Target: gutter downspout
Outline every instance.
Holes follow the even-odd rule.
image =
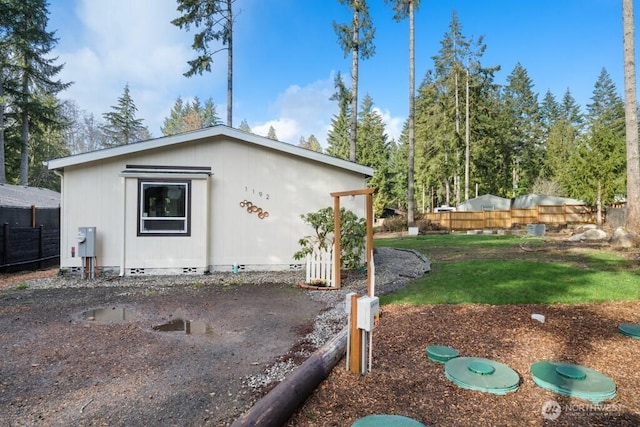
[[[59,206],[60,208],[60,213],[59,217],[60,225],[60,231],[62,228],[63,220],[66,225],[66,216],[63,211],[64,190],[64,174],[62,170],[53,169],[53,173],[60,178],[60,200],[61,202]],[[65,244],[62,237],[62,233],[60,232],[60,244],[59,248],[60,252],[59,265],[59,271],[62,271],[62,267],[63,253],[66,257],[67,252],[64,250]],[[44,162],[42,164],[48,167],[48,163]],[[66,226],[63,228],[68,231]]]
[[[121,246],[121,256],[120,269],[119,276],[124,278],[125,274],[126,246],[126,206],[127,202],[126,185],[126,177],[122,177],[123,189],[123,201],[122,230],[123,230]]]

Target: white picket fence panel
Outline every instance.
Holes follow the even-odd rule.
[[[314,279],[324,279],[327,287],[333,287],[335,283],[334,268],[334,256],[332,248],[327,250],[317,250],[312,253],[307,255],[306,262],[306,283],[313,284]]]

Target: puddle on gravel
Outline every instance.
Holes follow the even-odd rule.
[[[82,317],[84,320],[110,322],[121,322],[131,320],[135,317],[135,313],[133,309],[124,307],[110,307],[108,308],[103,308],[86,311],[82,313]]]
[[[161,325],[153,326],[151,329],[162,332],[183,332],[188,335],[213,335],[213,330],[209,325],[201,321],[190,321],[177,318]]]

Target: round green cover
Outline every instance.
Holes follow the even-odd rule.
[[[426,354],[429,360],[440,363],[444,363],[451,359],[459,356],[459,352],[455,349],[450,347],[438,345],[431,345],[426,347]]]
[[[491,393],[501,395],[518,390],[520,381],[520,377],[513,369],[506,365],[490,359],[469,357],[459,357],[448,361],[445,365],[445,374],[447,378],[459,386],[463,388]]]
[[[616,396],[616,386],[614,381],[607,376],[593,369],[579,365],[561,362],[549,361],[540,361],[531,365],[530,370],[534,382],[540,387],[554,391],[561,394],[578,397],[592,402],[596,404]]]
[[[398,415],[369,415],[358,420],[352,424],[352,427],[425,427],[425,425],[417,421],[407,417]]]
[[[619,325],[618,329],[622,334],[633,337],[634,338],[640,339],[640,324],[636,324],[624,323]]]

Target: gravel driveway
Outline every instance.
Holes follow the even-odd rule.
[[[90,282],[58,277],[28,281],[21,286],[2,290],[0,294],[0,426],[23,425],[114,425],[141,426],[228,425],[269,389],[269,384],[281,377],[344,326],[343,302],[345,293],[363,287],[363,276],[347,277],[341,291],[306,291],[296,286],[301,273],[236,274],[173,277],[103,278]],[[376,274],[378,287],[392,289],[424,272],[424,261],[411,252],[382,249],[376,253]]]

